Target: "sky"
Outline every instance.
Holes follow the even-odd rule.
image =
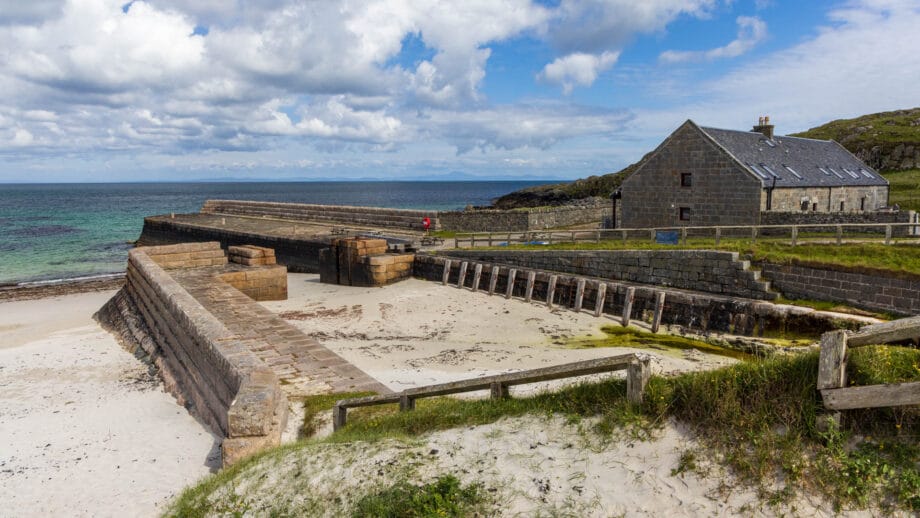
[[[455,0],[146,0],[0,0],[0,182],[70,182],[235,179],[570,179],[617,171],[641,158],[688,118],[702,125],[747,130],[763,115],[769,115],[779,135],[797,132],[837,119],[920,105],[920,0]]]

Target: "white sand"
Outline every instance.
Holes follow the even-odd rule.
[[[154,516],[161,512],[163,504],[186,485],[209,473],[220,460],[214,437],[166,392],[157,378],[149,376],[147,366],[122,349],[113,337],[99,327],[90,317],[114,292],[108,291],[0,304],[0,501],[1,516]]]
[[[619,325],[619,320],[608,316],[596,318],[587,310],[580,313],[557,308],[551,311],[544,304],[463,290],[433,282],[411,279],[383,288],[361,288],[321,284],[315,274],[289,274],[289,300],[262,303],[267,307],[394,390],[495,373],[541,367],[632,352],[652,353],[652,373],[688,371],[728,364],[735,360],[694,351],[661,353],[647,349],[611,348],[574,349],[570,345],[572,338],[604,337],[600,329],[603,325]],[[539,390],[546,385],[521,386],[518,390]]]

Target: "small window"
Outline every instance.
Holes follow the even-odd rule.
[[[692,173],[681,173],[681,186],[684,187],[691,187],[692,185]]]
[[[769,166],[761,162],[760,166],[765,170],[772,176],[777,179],[781,179],[781,177]]]
[[[818,204],[816,202],[812,204],[812,210],[813,212],[817,212],[818,208]]]
[[[861,197],[860,202],[860,211],[865,211],[866,199],[866,197]]]
[[[803,177],[796,171],[791,167],[787,165],[784,164],[785,169],[786,169],[791,173],[799,180],[803,180]]]
[[[822,167],[818,167],[819,170],[823,173],[828,176],[830,176],[830,174],[827,170]]]
[[[746,164],[759,176],[763,179],[769,179],[768,175],[755,165],[750,163]]]
[[[870,172],[865,169],[860,169],[861,174],[867,178],[873,179],[874,177]]]
[[[840,212],[842,212],[846,209],[844,209],[845,205],[844,206],[844,201],[841,201],[840,204],[840,209],[839,207]]]
[[[801,211],[805,212],[806,211],[808,210],[809,206],[809,201],[810,200],[806,199],[801,202]]]
[[[840,179],[843,179],[843,176],[834,169],[831,167],[826,168],[837,177]]]
[[[679,210],[679,219],[682,221],[689,221],[690,219],[691,213],[691,209],[688,207],[680,207]]]

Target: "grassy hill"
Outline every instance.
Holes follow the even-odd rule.
[[[836,120],[794,135],[793,136],[837,141],[862,160],[877,170],[885,172],[920,169],[920,108],[909,109],[865,115],[857,118]]]

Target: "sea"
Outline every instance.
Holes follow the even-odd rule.
[[[462,209],[468,205],[487,205],[492,199],[518,189],[547,182],[520,181],[401,182],[372,182],[115,183],[63,184],[0,184],[0,285],[53,283],[65,280],[110,276],[124,271],[128,251],[141,233],[144,216],[198,212],[206,199],[229,199],[368,206],[440,210]]]

